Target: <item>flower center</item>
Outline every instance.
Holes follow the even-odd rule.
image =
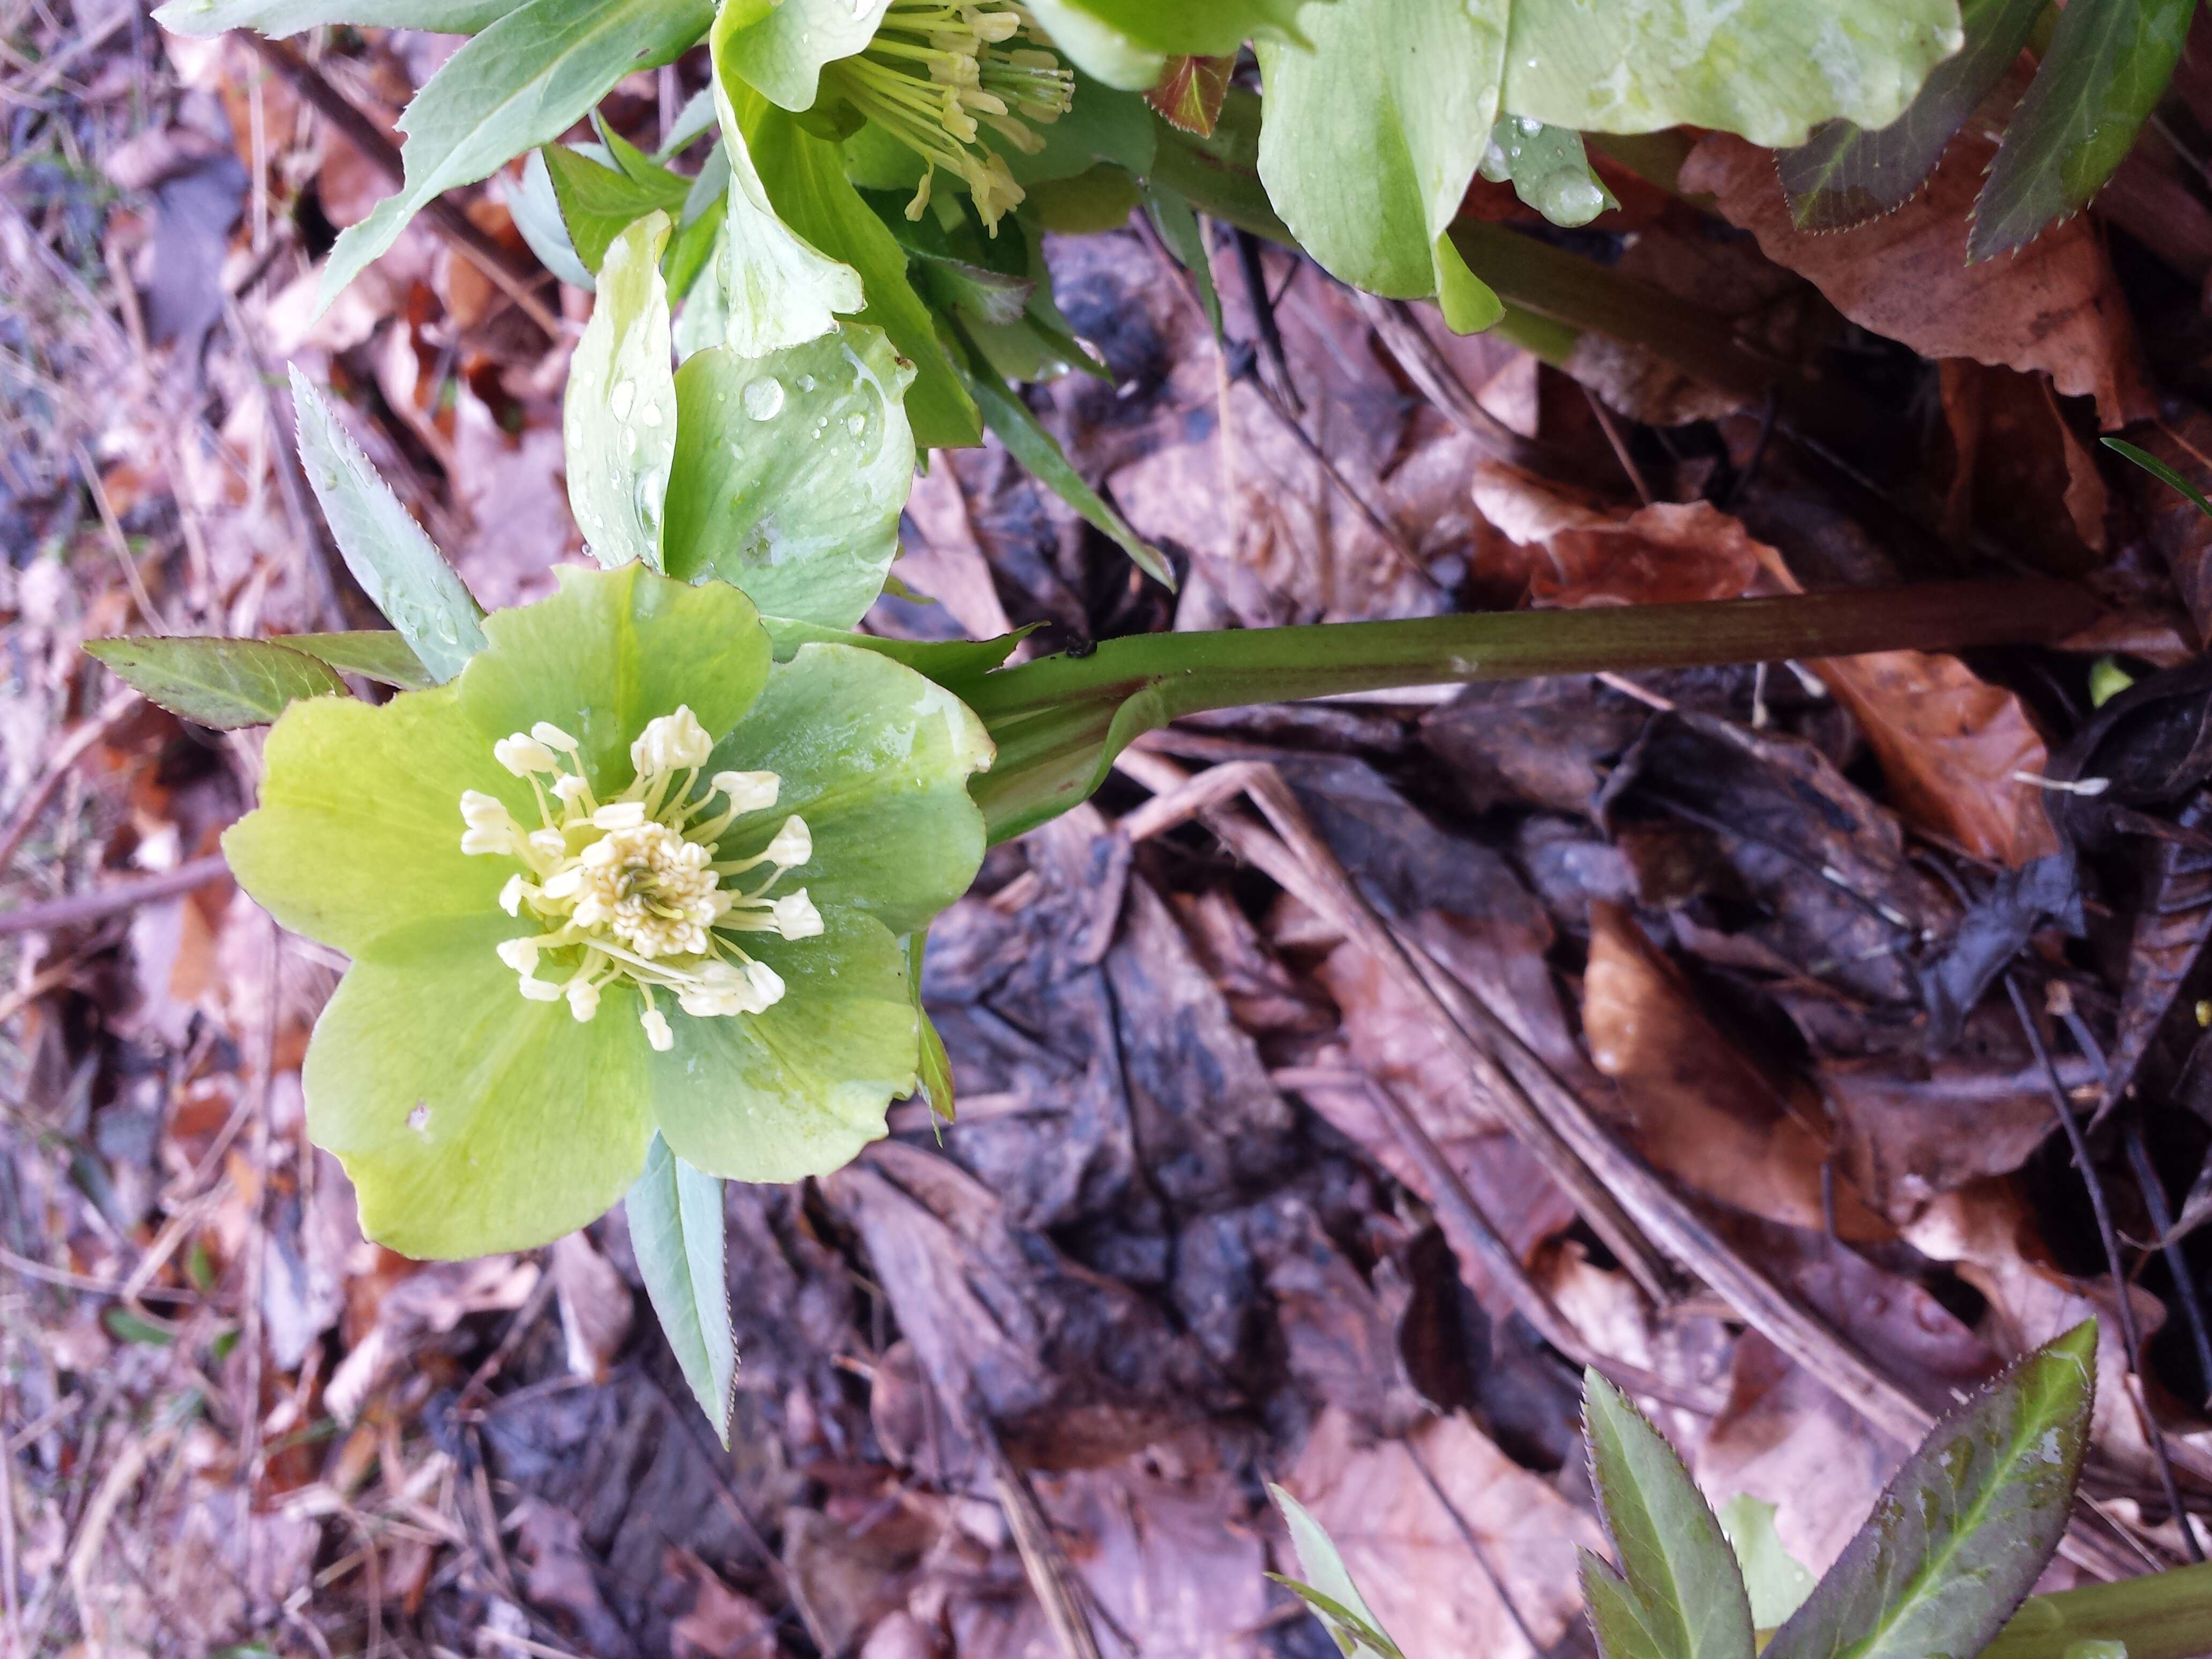
[[[736,819],[774,806],[781,781],[773,772],[717,772],[697,799],[691,798],[713,742],[686,706],[649,722],[631,748],[635,778],[618,797],[599,803],[583,775],[577,740],[545,721],[494,744],[495,757],[514,775],[531,781],[541,824],[526,831],[499,799],[472,789],[462,794],[463,853],[509,857],[523,866],[503,887],[500,902],[509,915],[527,915],[546,931],[501,942],[498,955],[518,973],[521,994],[534,1000],[565,1000],[579,1022],[593,1018],[607,984],[629,981],[644,1001],[641,1023],[654,1049],[668,1050],[674,1034],[655,1002],[655,989],[672,992],[682,1012],[702,1018],[759,1012],[780,1001],[787,989],[781,975],[740,949],[732,935],[771,932],[789,941],[819,935],[823,923],[804,888],[773,896],[782,876],[811,860],[811,835],[800,817],[788,816],[763,852],[750,858],[718,860],[718,842]],[[764,867],[767,874],[748,890],[738,879]],[[561,969],[561,978],[538,978],[540,966]]]
[[[999,217],[1023,200],[1024,192],[982,132],[986,128],[1018,152],[1034,155],[1043,144],[1028,123],[1050,124],[1073,106],[1073,76],[1052,52],[1008,43],[1024,38],[1044,40],[1026,7],[1012,0],[892,0],[875,35],[861,53],[825,65],[823,77],[865,115],[925,160],[926,170],[906,216],[918,221],[928,202],[935,169],[943,167],[969,184],[979,216],[994,235]]]

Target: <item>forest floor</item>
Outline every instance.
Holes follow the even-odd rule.
[[[300,1059],[343,960],[276,929],[214,856],[258,776],[258,738],[190,728],[118,687],[77,646],[118,632],[252,634],[377,624],[327,541],[291,456],[285,364],[341,392],[355,433],[488,606],[538,597],[581,550],[564,495],[559,398],[585,296],[544,281],[517,302],[427,216],[319,319],[312,262],[392,184],[313,100],[339,98],[385,128],[452,43],[397,32],[304,41],[313,98],[244,38],[172,40],[128,0],[9,0],[0,44],[0,1651],[1037,1659],[1327,1659],[1331,1644],[1267,1571],[1294,1571],[1264,1483],[1309,1504],[1411,1659],[1586,1654],[1574,1552],[1601,1542],[1577,1429],[1583,1363],[1624,1380],[1717,1500],[1749,1492],[1812,1568],[1831,1560],[1922,1425],[2012,1357],[2094,1312],[2104,1321],[2094,1451],[2056,1585],[2186,1560],[2212,1517],[2212,1360],[2199,1289],[2212,1268],[2212,991],[2197,956],[2212,922],[2212,677],[2191,666],[2212,617],[2212,526],[2094,442],[2120,427],[2209,485],[2207,86],[2185,64],[2182,115],[2099,204],[2012,260],[1963,265],[1972,136],[1923,198],[1868,231],[1811,240],[1789,229],[1765,154],[1724,137],[1697,142],[1672,196],[1607,163],[1621,210],[1553,243],[1631,277],[1818,393],[1759,397],[1595,334],[1537,356],[1353,294],[1282,252],[1215,243],[1229,348],[1143,225],[1048,244],[1059,305],[1109,368],[1032,394],[1080,469],[1176,562],[1178,592],[1150,582],[995,447],[937,455],[916,487],[882,633],[985,636],[1040,623],[1031,649],[1138,631],[1689,599],[2033,568],[2084,582],[2083,635],[2064,647],[1532,681],[1257,709],[1182,722],[1132,752],[1094,803],[1001,848],[931,937],[927,996],[958,1080],[957,1125],[896,1106],[890,1139],[823,1182],[727,1191],[738,1374],[731,1449],[718,1448],[647,1310],[620,1213],[536,1254],[421,1265],[363,1242],[343,1171],[305,1136]],[[1678,1224],[1654,1236],[1543,1125],[1577,1113],[1661,1176]],[[619,89],[614,124],[649,143],[698,80],[690,61]],[[478,235],[527,260],[496,181],[453,197]],[[2139,682],[2100,712],[2087,689],[2100,654]],[[1715,1287],[1772,1286],[1784,1316]],[[1471,210],[1530,228],[1482,185]]]

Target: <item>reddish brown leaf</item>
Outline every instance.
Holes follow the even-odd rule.
[[[2027,371],[2047,371],[2063,395],[2094,397],[2103,425],[2115,428],[2150,413],[2131,319],[2093,218],[2076,215],[2008,257],[1967,264],[1968,215],[1993,149],[1987,138],[1970,132],[1956,141],[1923,191],[1897,212],[1848,231],[1814,234],[1796,228],[1770,152],[1726,134],[1711,134],[1698,143],[1679,175],[1683,191],[1711,195],[1729,221],[1753,233],[1769,258],[1808,277],[1850,319],[1932,357],[1963,357]]]
[[[1235,62],[1234,56],[1219,57],[1179,55],[1168,58],[1158,82],[1146,94],[1146,100],[1162,116],[1176,127],[1201,137],[1211,136],[1218,118]]]

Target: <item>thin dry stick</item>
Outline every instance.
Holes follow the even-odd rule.
[[[13,1449],[0,1439],[0,1620],[3,1620],[8,1654],[14,1659],[27,1659],[17,1590],[16,1540],[15,1521],[13,1479],[15,1455]],[[4,1382],[0,1382],[0,1423],[11,1420],[7,1407],[10,1394]]]
[[[2043,1073],[2054,1109],[2067,1138],[2074,1162],[2089,1198],[2118,1306],[2118,1316],[2130,1372],[2138,1382],[2143,1375],[2141,1339],[2114,1224],[2103,1188],[2094,1170],[2084,1132],[2074,1114],[2060,1075],[2014,973],[2008,970],[2003,981],[2018,1023]],[[2191,1517],[2184,1504],[2165,1436],[2136,1390],[2130,1388],[2128,1399],[2156,1461],[2160,1485],[2191,1559],[2200,1564],[2206,1559]]]
[[[1653,503],[1655,496],[1640,468],[1634,459],[1613,416],[1596,393],[1585,385],[1583,388],[1586,399],[1605,436],[1642,503],[1648,507]]]
[[[1051,1538],[1048,1523],[1023,1474],[1012,1463],[987,1416],[979,1409],[970,1412],[992,1469],[1000,1503],[1032,1589],[1066,1659],[1103,1659],[1095,1636],[1079,1601],[1063,1560]]]
[[[191,860],[173,870],[139,879],[118,883],[92,891],[0,912],[0,938],[34,932],[46,932],[105,919],[145,904],[203,887],[227,875],[228,866],[219,853]]]
[[[1402,1442],[1412,1462],[1433,1496],[1443,1507],[1505,1613],[1529,1650],[1531,1659],[1542,1659],[1547,1650],[1530,1629],[1499,1575],[1493,1568],[1472,1526],[1437,1480],[1413,1440],[1409,1437]]]
[[[136,605],[149,629],[157,635],[167,636],[174,631],[155,605],[105,489],[98,469],[82,443],[72,446],[79,471],[94,502],[99,517]]]
[[[1431,404],[1486,450],[1498,458],[1522,464],[1553,458],[1547,453],[1548,447],[1513,430],[1480,403],[1419,322],[1411,306],[1401,301],[1388,300],[1355,289],[1346,289],[1388,352]]]

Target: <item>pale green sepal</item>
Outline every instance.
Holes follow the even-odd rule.
[[[686,580],[709,574],[741,586],[763,611],[832,627],[850,627],[875,603],[897,550],[897,525],[912,483],[915,450],[902,399],[915,374],[878,328],[847,323],[821,338],[750,360],[726,348],[699,351],[686,360],[672,381],[677,406],[665,546],[670,573]]]
[[[1362,1595],[1332,1538],[1301,1503],[1279,1486],[1269,1482],[1267,1491],[1283,1516],[1304,1579],[1297,1581],[1271,1574],[1310,1604],[1345,1656],[1364,1650],[1383,1659],[1403,1659],[1400,1651]]]
[[[1512,0],[1502,106],[1504,112],[1578,131],[1636,134],[1684,124],[1726,130],[1775,149],[1801,144],[1814,125],[1838,116],[1869,129],[1885,127],[1901,113],[1934,67],[1963,43],[1958,0],[1751,0],[1726,7],[1696,0]]]
[[[1149,88],[1158,80],[1168,54],[1144,47],[1109,24],[1079,9],[1073,0],[1030,0],[1030,9],[1054,44],[1075,65],[1109,87],[1137,93]]]
[[[656,1133],[648,1147],[645,1168],[624,1200],[633,1252],[653,1307],[695,1398],[727,1449],[732,1384],[737,1364],[726,1279],[726,1223],[721,1182],[678,1159]]]
[[[364,1235],[415,1258],[462,1259],[542,1245],[596,1218],[624,1193],[641,1167],[650,1132],[642,1061],[649,1052],[629,998],[613,998],[593,1022],[578,1023],[562,1003],[530,1002],[518,994],[516,975],[495,954],[499,939],[523,930],[495,908],[470,927],[449,928],[391,960],[356,961],[319,1019],[302,1072],[308,1125],[313,1140],[338,1156],[356,1188]]]
[[[731,170],[725,229],[702,280],[718,283],[727,329],[724,343],[740,356],[757,357],[820,337],[835,328],[837,316],[861,312],[866,301],[860,276],[852,266],[823,252],[778,216],[750,151],[749,137],[732,103],[732,75],[725,62],[741,8],[726,8],[711,33],[716,108]]]
[[[1157,82],[1166,58],[1176,55],[1233,55],[1246,40],[1260,36],[1302,44],[1300,10],[1306,0],[1030,0],[1030,9],[1056,45],[1085,71],[1112,86],[1131,91],[1146,91]]]
[[[362,958],[386,935],[436,921],[462,926],[497,913],[504,861],[462,854],[461,793],[473,787],[500,797],[518,814],[536,815],[528,787],[491,761],[489,738],[462,717],[456,686],[399,696],[380,707],[337,696],[293,703],[271,728],[265,747],[258,806],[224,833],[223,850],[240,884],[286,928]]]
[[[388,487],[311,382],[294,365],[289,371],[301,465],[349,571],[434,678],[441,683],[452,678],[483,645],[480,610],[460,578]]]
[[[805,644],[770,672],[766,688],[742,725],[718,746],[708,769],[775,771],[782,780],[782,793],[774,811],[758,815],[752,834],[761,842],[787,812],[804,817],[813,836],[814,858],[783,880],[806,887],[823,912],[844,906],[877,917],[897,934],[921,928],[969,889],[986,845],[981,815],[967,793],[968,778],[989,766],[995,751],[978,718],[952,694],[915,670],[872,651],[836,644]]]
[[[574,246],[542,148],[532,150],[526,160],[520,185],[505,179],[505,201],[516,228],[539,262],[562,281],[588,293],[595,290],[596,280]]]
[[[580,742],[586,776],[602,798],[619,793],[635,775],[629,748],[648,720],[688,705],[703,728],[718,738],[736,725],[753,702],[768,673],[770,646],[754,605],[738,589],[716,580],[693,586],[658,575],[634,563],[607,572],[556,566],[559,591],[544,602],[495,613],[484,623],[492,647],[472,662],[458,684],[462,704],[488,756],[490,742],[546,720]]]
[[[890,0],[782,0],[757,21],[731,32],[718,49],[718,61],[726,61],[734,73],[776,105],[796,113],[810,110],[817,100],[820,70],[824,64],[860,52],[875,34]]]
[[[905,976],[904,956],[889,929],[872,917],[824,908],[824,933],[791,944],[767,933],[743,939],[746,951],[784,978],[787,994],[761,1014],[732,1018],[671,1017],[674,1046],[647,1055],[647,1088],[660,1133],[678,1156],[708,1175],[750,1182],[786,1182],[830,1173],[884,1133],[888,1103],[912,1088],[919,1054],[918,1024]],[[787,877],[778,890],[805,884],[805,871]]]
[[[1448,233],[1439,233],[1433,246],[1433,270],[1439,307],[1448,327],[1455,333],[1464,335],[1480,332],[1496,325],[1504,315],[1504,306],[1494,291],[1471,271]]]
[[[318,309],[324,308],[368,265],[390,248],[416,210],[447,190],[483,179],[515,155],[560,137],[627,74],[670,60],[696,41],[714,16],[711,0],[527,0],[470,40],[431,77],[400,118],[406,176],[401,189],[340,235],[323,270]]]
[[[1310,9],[1302,20],[1314,49],[1262,41],[1257,49],[1266,88],[1257,167],[1272,204],[1304,247],[1339,279],[1381,295],[1413,300],[1441,294],[1450,325],[1462,332],[1497,319],[1497,301],[1440,240],[1452,221],[1487,145],[1497,112],[1506,34],[1508,0],[1336,0]]]
[[[659,261],[672,229],[667,214],[656,210],[630,225],[610,244],[601,265],[593,310],[572,358],[562,411],[570,509],[594,556],[610,568],[635,560],[659,569],[664,510],[678,440],[678,402],[672,371],[669,304]]]

